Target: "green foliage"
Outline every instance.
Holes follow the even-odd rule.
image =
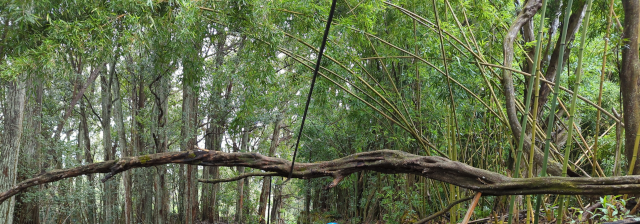
[[[602,207],[596,209],[599,213],[594,214],[593,217],[599,217],[603,221],[607,222],[625,219],[625,218],[634,217],[629,215],[630,211],[625,208],[626,204],[628,200],[633,199],[631,198],[625,200],[621,198],[620,199],[621,195],[615,196],[610,196],[600,197],[599,201],[602,205]]]

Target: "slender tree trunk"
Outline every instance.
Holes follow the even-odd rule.
[[[203,194],[201,198],[202,208],[202,221],[207,221],[212,222],[218,218],[218,210],[216,209],[217,199],[217,193],[219,184],[212,185],[210,184],[204,184],[203,187]],[[205,135],[205,147],[210,150],[221,151],[222,137],[224,133],[224,125],[223,123],[213,122],[215,123],[210,123],[209,128],[207,128]],[[215,179],[219,178],[219,171],[218,167],[204,167],[203,178]],[[219,120],[214,117],[209,121],[216,120],[223,122],[223,120]]]
[[[263,178],[263,183],[262,190],[260,196],[258,214],[260,218],[260,223],[266,223],[265,215],[267,211],[268,206],[269,198],[271,194],[271,177],[268,176]],[[277,147],[279,144],[280,129],[281,123],[281,119],[279,116],[274,123],[274,131],[272,136],[271,145],[269,149],[268,155],[273,156]]]
[[[219,184],[212,185],[208,184],[203,186],[203,194],[201,198],[202,208],[202,221],[213,221],[218,219],[217,198],[217,193],[219,188]],[[221,147],[224,133],[225,133],[225,126],[224,119],[215,116],[210,119],[210,124],[205,133],[205,145],[208,149],[216,151],[221,151]],[[219,178],[219,167],[204,167],[203,178],[215,179]]]
[[[155,106],[154,106],[156,122],[153,128],[153,133],[152,135],[155,147],[155,152],[158,153],[168,152],[168,136],[167,131],[168,99],[170,87],[169,81],[170,76],[163,74],[157,74],[158,78],[154,81],[150,87],[155,98]],[[156,166],[156,175],[154,175],[154,191],[155,195],[154,210],[154,215],[155,223],[162,224],[167,222],[167,220],[169,209],[169,194],[167,188],[167,170],[166,166]]]
[[[243,219],[244,189],[244,179],[240,179],[242,180],[237,181],[237,195],[238,195],[236,203],[236,212],[235,219],[236,223],[243,223]],[[249,133],[248,129],[243,131],[241,146],[241,151],[243,152],[247,152],[248,150]],[[240,175],[244,174],[245,167],[241,166],[237,168],[239,176]]]
[[[280,215],[280,210],[282,203],[282,187],[283,186],[278,183],[282,182],[282,177],[279,177],[281,181],[277,181],[273,188],[274,192],[273,195],[273,199],[271,209],[270,222],[274,224],[278,223],[278,222]]]
[[[27,130],[24,134],[22,159],[19,160],[18,169],[19,169],[18,182],[22,181],[33,176],[40,171],[39,154],[41,148],[40,144],[41,138],[41,126],[43,87],[41,80],[36,78],[31,86],[33,95],[33,100],[28,102],[29,106],[27,116],[23,125]],[[27,191],[16,196],[16,210],[14,219],[16,223],[33,224],[40,223],[39,214],[39,203],[33,194],[40,188],[34,188]]]
[[[622,50],[622,67],[619,74],[623,103],[623,114],[625,127],[625,153],[629,166],[634,166],[632,175],[640,174],[640,164],[637,159],[639,146],[637,141],[640,125],[640,70],[639,47],[639,41],[638,37],[640,29],[640,4],[638,0],[623,0],[622,4],[625,12]]]
[[[219,102],[217,98],[224,91],[216,91],[212,93],[209,99],[209,104],[212,108],[212,114],[208,115],[209,124],[205,134],[205,145],[208,150],[221,151],[222,138],[225,132],[226,118],[228,113],[225,111],[231,94],[232,86],[232,81],[229,81],[223,103]],[[218,219],[218,210],[217,195],[219,187],[219,183],[212,186],[208,185],[203,186],[203,194],[201,198],[202,205],[202,217],[203,221],[213,221]],[[215,60],[216,70],[220,68],[224,62],[224,58],[225,54],[223,49],[226,43],[226,35],[223,33],[217,37]],[[219,167],[205,167],[203,174],[203,178],[210,178],[215,179],[219,178]]]
[[[199,81],[197,77],[200,70],[198,68],[202,59],[199,56],[199,51],[193,51],[188,55],[185,63],[185,67],[183,75],[183,91],[182,120],[181,138],[183,139],[181,147],[182,151],[192,150],[196,144],[197,118],[197,102],[198,94],[195,90]],[[197,187],[197,166],[191,165],[186,165],[186,174],[184,206],[185,218],[185,223],[190,224],[195,222],[198,214]],[[197,44],[195,49],[200,49],[201,45]]]
[[[244,179],[243,184],[244,182],[244,186],[243,191],[244,189],[243,198],[243,214],[254,214],[255,212],[255,210],[251,203],[251,187],[250,182],[251,178],[249,177],[248,177]]]
[[[4,118],[4,130],[0,144],[0,173],[0,191],[5,191],[16,184],[17,172],[17,160],[19,156],[20,142],[23,130],[23,121],[25,104],[26,92],[25,82],[18,77],[18,80],[8,82],[5,86],[5,92],[6,96],[3,110]],[[13,223],[15,199],[13,197],[9,202],[0,204],[0,219],[9,224]]]
[[[141,115],[140,111],[145,107],[146,101],[145,85],[142,75],[135,76],[136,82],[132,86],[131,95],[132,93],[131,102],[131,112],[133,120],[131,135],[133,151],[135,155],[143,155],[148,153],[142,135],[146,127],[144,125],[139,117]],[[148,184],[152,181],[150,177],[150,169],[141,169],[133,171],[132,191],[137,198],[139,198],[134,205],[134,220],[144,223],[152,223],[152,200],[153,196]]]
[[[112,146],[111,129],[111,117],[112,103],[111,88],[115,71],[114,67],[115,63],[112,63],[109,72],[104,72],[101,78],[101,82],[102,90],[101,88],[102,122],[102,141],[105,154],[105,160],[111,160],[115,159],[115,152]],[[117,219],[117,187],[118,183],[114,181],[109,181],[104,183],[103,198],[103,206],[104,222],[111,223],[115,222]]]
[[[307,180],[306,182],[305,180],[306,185],[305,190],[305,198],[304,213],[304,217],[303,215],[304,220],[303,223],[306,224],[310,224],[311,222],[310,220],[311,216],[310,212],[311,200],[312,195],[311,192],[310,181],[312,180]]]
[[[83,100],[80,103],[80,114],[81,118],[80,123],[81,129],[79,138],[79,142],[81,142],[81,146],[83,150],[84,154],[84,160],[88,163],[94,163],[93,157],[91,153],[91,141],[89,135],[89,130],[86,111],[86,107]],[[96,223],[97,221],[95,216],[96,214],[95,188],[94,179],[94,175],[90,173],[87,177],[89,188],[89,195],[87,201],[87,219],[91,222]]]
[[[122,102],[123,100],[120,93],[120,80],[116,77],[114,82],[113,91],[116,99],[114,103],[115,105],[114,116],[117,130],[118,134],[118,140],[120,143],[121,153],[122,157],[126,157],[131,156],[130,150],[127,141],[124,124]],[[123,220],[125,224],[132,224],[132,210],[131,187],[131,171],[125,171],[122,176],[124,183],[124,203]]]

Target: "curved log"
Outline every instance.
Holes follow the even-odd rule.
[[[597,178],[575,177],[510,178],[501,174],[473,167],[463,163],[436,156],[421,156],[394,150],[381,150],[359,153],[333,160],[311,163],[296,163],[291,177],[303,179],[330,177],[334,179],[326,188],[333,188],[348,175],[359,171],[368,170],[391,174],[396,173],[410,173],[441,181],[483,193],[485,195],[561,194],[581,195],[596,194],[616,194],[635,193],[640,190],[640,175],[632,176]],[[21,182],[7,191],[0,193],[0,203],[14,195],[30,187],[82,175],[97,173],[107,173],[103,182],[117,174],[133,168],[157,166],[171,163],[207,166],[224,166],[229,167],[240,166],[249,167],[275,173],[274,175],[285,177],[289,176],[291,162],[283,159],[265,156],[255,153],[228,153],[216,151],[182,151],[144,155],[85,165],[74,168],[50,171]]]

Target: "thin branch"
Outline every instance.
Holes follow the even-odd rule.
[[[429,216],[415,223],[416,224],[422,224],[427,222],[442,215],[447,212],[454,206],[460,203],[470,200],[474,198],[474,195],[472,195],[458,200],[451,203],[445,208],[444,209]]]
[[[100,123],[101,124],[102,124],[102,120],[101,118],[94,109],[94,108],[90,101],[86,96],[87,95],[83,94],[83,97],[89,105],[89,107],[91,110],[94,116],[96,116],[98,120]]]
[[[231,182],[235,181],[249,177],[258,176],[278,176],[278,172],[256,172],[252,173],[245,173],[241,175],[235,177],[219,179],[198,179],[198,182],[215,184],[220,183],[227,182]]]

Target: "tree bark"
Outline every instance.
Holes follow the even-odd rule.
[[[203,59],[199,55],[200,44],[195,44],[194,49],[198,50],[193,50],[186,55],[183,72],[183,78],[182,82],[183,86],[182,123],[181,136],[182,140],[181,145],[181,150],[184,151],[191,149],[196,145],[196,132],[198,123],[197,114],[198,107],[197,106],[198,92],[196,91],[199,80],[198,76],[201,70],[199,68]],[[184,188],[184,203],[185,223],[190,224],[195,223],[198,212],[198,208],[197,173],[197,167],[192,165],[187,165],[185,169],[186,171],[186,180]],[[195,40],[199,43],[202,40]]]
[[[640,4],[638,0],[623,0],[622,3],[625,14],[622,39],[623,40],[622,49],[622,63],[619,75],[623,102],[625,137],[625,153],[629,166],[635,166],[633,170],[633,174],[640,174],[640,162],[636,159],[635,164],[632,164],[633,157],[637,157],[637,152],[634,152],[634,148],[638,147],[636,139],[640,125],[640,75],[639,42],[638,37],[640,29]]]
[[[240,179],[237,183],[237,191],[236,212],[235,219],[236,223],[243,223],[243,219],[244,189],[244,179]],[[240,151],[244,152],[247,152],[248,147],[249,135],[249,130],[244,130],[243,132],[241,146],[242,150]],[[241,166],[236,168],[238,169],[237,170],[240,175],[244,174],[244,172],[245,168]]]
[[[84,154],[84,160],[88,163],[94,163],[92,152],[91,154],[91,140],[89,136],[89,127],[87,117],[86,108],[83,100],[80,103],[80,131],[79,142],[80,146],[83,150]],[[97,222],[96,217],[96,209],[94,176],[92,173],[87,175],[88,184],[90,189],[89,194],[87,201],[88,206],[87,219],[95,224]]]
[[[230,80],[225,93],[225,91],[217,90],[213,92],[208,100],[211,112],[207,117],[209,122],[205,135],[205,147],[215,151],[221,151],[222,145],[222,141],[226,128],[226,121],[229,111],[227,107],[230,100],[233,84],[232,80]],[[200,200],[202,203],[202,220],[212,222],[218,219],[218,211],[217,196],[219,185],[213,186],[203,186],[203,194]],[[227,35],[225,33],[221,33],[216,37],[215,60],[215,69],[219,70],[224,62],[225,53],[224,48],[226,44]],[[203,169],[203,177],[218,178],[219,176],[219,167],[208,167]],[[224,95],[222,102],[216,97],[221,95]]]
[[[34,78],[29,86],[31,90],[28,98],[33,98],[26,103],[30,105],[23,125],[25,130],[23,141],[23,151],[18,165],[19,173],[17,181],[23,181],[32,176],[40,172],[40,167],[39,152],[41,148],[41,135],[42,125],[41,121],[42,113],[43,86],[40,78]],[[33,189],[24,193],[31,193],[29,194],[18,194],[16,197],[16,211],[14,219],[15,223],[34,224],[40,223],[39,214],[39,204],[34,195],[37,189]]]
[[[113,91],[115,96],[114,109],[114,115],[118,136],[118,140],[120,144],[121,153],[122,157],[127,157],[131,155],[125,132],[123,113],[122,102],[123,100],[121,96],[120,80],[116,76],[115,78]],[[125,224],[132,224],[132,210],[131,187],[131,175],[130,171],[126,171],[128,172],[123,173],[124,191],[124,205],[123,216]]]
[[[270,223],[280,223],[278,222],[280,215],[280,210],[282,202],[282,186],[280,183],[282,182],[282,178],[280,178],[280,181],[276,181],[274,185],[273,186],[273,197],[271,205]]]
[[[102,125],[102,144],[105,156],[105,160],[112,160],[116,159],[114,149],[112,146],[111,129],[111,117],[112,103],[111,88],[115,71],[114,66],[115,62],[111,64],[109,72],[104,72],[101,77],[101,93],[102,119],[101,117]],[[102,198],[103,196],[104,222],[112,223],[116,221],[118,207],[116,207],[117,201],[117,183],[113,182],[109,183],[105,183]]]
[[[17,77],[17,80],[8,82],[5,86],[5,93],[6,95],[3,114],[4,114],[4,130],[0,144],[0,191],[6,191],[16,184],[18,159],[20,152],[21,139],[23,130],[23,122],[26,93],[26,84],[24,80],[19,80],[23,77]],[[13,223],[15,199],[12,197],[8,203],[0,204],[0,219],[9,224]]]
[[[133,153],[136,155],[141,155],[148,154],[147,150],[145,147],[146,144],[142,136],[146,127],[141,121],[141,111],[145,106],[147,100],[143,76],[139,74],[133,75],[134,82],[131,91],[131,114],[133,119],[132,121],[131,134]],[[135,216],[143,223],[151,223],[153,215],[152,208],[152,192],[147,184],[153,180],[149,177],[152,175],[149,169],[142,169],[133,172],[132,191],[140,198],[134,205]]]
[[[168,103],[169,91],[171,87],[169,83],[170,76],[162,73],[157,73],[157,78],[152,82],[150,84],[149,88],[154,97],[154,113],[156,121],[152,126],[152,135],[154,143],[155,152],[158,153],[168,152],[168,131],[166,126],[168,121]],[[162,224],[167,222],[168,212],[170,211],[169,206],[169,193],[167,189],[167,171],[166,166],[158,166],[155,171],[154,180],[155,184],[154,185],[155,200],[154,205],[154,215],[155,223]]]
[[[640,188],[640,176],[636,175],[615,177],[592,178],[586,177],[548,177],[526,178],[511,178],[498,173],[477,168],[459,162],[436,156],[421,156],[395,150],[380,150],[360,153],[329,161],[320,161],[312,163],[296,163],[292,174],[292,178],[305,179],[329,177],[334,179],[325,189],[333,188],[349,175],[360,171],[367,170],[390,174],[401,173],[410,173],[455,185],[488,195],[564,194],[576,195],[623,194],[637,192]],[[269,172],[276,172],[278,176],[288,177],[291,170],[291,162],[283,159],[265,156],[255,153],[226,153],[218,151],[203,150],[171,152],[130,157],[85,165],[73,168],[56,170],[39,174],[32,178],[19,183],[0,194],[0,205],[9,204],[4,202],[14,195],[30,187],[78,176],[94,173],[106,173],[103,183],[114,176],[129,169],[162,165],[171,163],[207,166],[220,166],[229,167],[240,166],[249,167]]]
[[[258,213],[260,223],[266,223],[265,217],[267,210],[268,206],[269,197],[271,193],[271,177],[268,176],[263,178],[262,190],[260,195]],[[271,145],[269,149],[268,155],[273,156],[278,145],[279,145],[280,127],[281,119],[279,116],[274,123],[274,129],[271,141]]]

